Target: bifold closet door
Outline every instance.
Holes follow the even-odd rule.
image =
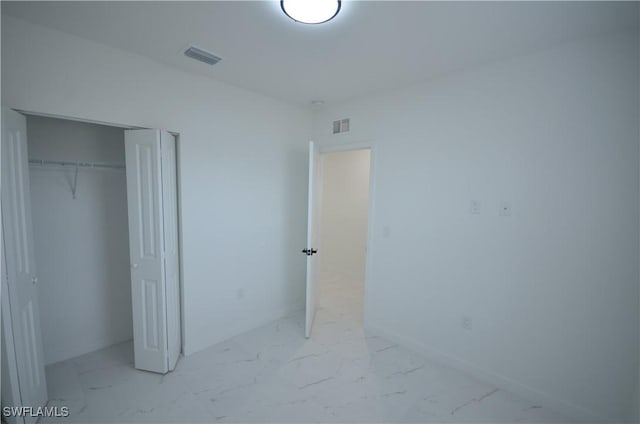
[[[8,355],[15,353],[15,360],[20,399],[20,404],[11,406],[41,407],[47,404],[47,392],[39,312],[36,269],[31,214],[26,126],[26,118],[21,114],[12,110],[2,108],[2,187],[1,191],[2,209],[3,253],[4,251],[3,278],[7,283],[1,288],[9,292],[3,292],[3,303],[2,318],[10,320],[13,338],[8,343]],[[26,416],[23,420],[27,423],[35,422],[37,417]],[[9,307],[9,311],[4,310],[5,305]],[[8,294],[9,302],[4,299]]]
[[[174,369],[181,350],[179,296],[179,268],[175,139],[169,132],[157,130],[126,130],[125,135],[125,146],[130,245],[135,367],[143,370],[164,373]]]

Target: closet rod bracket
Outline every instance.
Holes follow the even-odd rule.
[[[77,182],[79,166],[80,165],[76,164],[75,169],[74,177],[72,187],[71,186],[72,194],[72,198],[75,199],[76,199]]]

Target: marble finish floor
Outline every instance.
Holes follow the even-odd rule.
[[[50,406],[68,406],[71,415],[60,422],[179,422],[465,422],[567,422],[566,417],[458,371],[431,361],[408,349],[362,330],[362,286],[344,279],[323,282],[312,338],[304,339],[302,312],[233,338],[196,354],[181,358],[175,371],[163,376],[133,369],[133,344],[127,342],[47,367]],[[56,420],[44,419],[40,422],[51,422]]]

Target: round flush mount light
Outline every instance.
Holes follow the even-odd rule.
[[[281,0],[280,2],[283,12],[292,19],[297,22],[308,24],[318,24],[326,22],[334,18],[340,10],[341,6],[341,0]]]

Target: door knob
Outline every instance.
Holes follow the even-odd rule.
[[[138,264],[136,263],[132,263],[131,265],[131,269],[136,269],[138,268]]]

